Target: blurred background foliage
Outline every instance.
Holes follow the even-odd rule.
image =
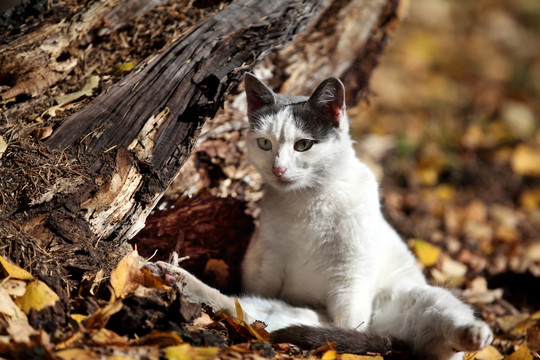
[[[407,16],[397,29],[372,79],[370,103],[349,108],[353,137],[358,139],[358,154],[372,167],[382,180],[385,207],[391,220],[407,239],[420,238],[440,246],[448,253],[478,274],[483,271],[493,274],[509,271],[540,275],[540,1],[534,0],[413,0],[408,5]]]

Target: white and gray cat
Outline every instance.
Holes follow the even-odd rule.
[[[462,359],[464,351],[476,351],[491,343],[493,336],[487,324],[475,318],[472,309],[445,289],[428,285],[413,256],[396,232],[383,217],[379,202],[378,185],[372,172],[356,157],[349,134],[349,125],[345,110],[345,90],[338,78],[330,78],[321,83],[310,97],[288,97],[275,93],[253,75],[246,74],[245,81],[250,129],[247,138],[248,153],[251,161],[261,174],[266,184],[258,227],[249,245],[243,264],[243,287],[248,296],[238,298],[247,320],[264,320],[274,342],[291,342],[308,348],[325,344],[327,340],[338,342],[338,350],[358,353],[388,350],[395,344],[403,342],[418,356],[433,359]],[[152,270],[179,287],[185,295],[196,301],[203,301],[215,309],[221,309],[235,315],[234,299],[204,284],[184,270],[174,265],[161,262],[150,266]]]

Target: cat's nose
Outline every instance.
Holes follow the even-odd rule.
[[[279,168],[273,167],[272,170],[274,174],[278,177],[280,177],[285,173],[287,169],[283,167],[277,167]]]

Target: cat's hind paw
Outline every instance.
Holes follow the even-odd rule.
[[[477,322],[459,329],[458,342],[459,347],[461,351],[476,351],[482,349],[491,343],[493,339],[493,334],[490,328],[487,324],[482,321],[477,321]]]

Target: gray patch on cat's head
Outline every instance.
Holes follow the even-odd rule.
[[[275,115],[285,107],[291,107],[292,119],[297,127],[312,136],[314,140],[324,141],[333,138],[339,138],[339,122],[345,111],[344,88],[340,80],[336,78],[329,78],[322,82],[310,97],[302,96],[290,97],[275,93],[268,86],[248,72],[244,78],[248,105],[248,116],[251,128],[257,128],[259,120],[268,116]]]

